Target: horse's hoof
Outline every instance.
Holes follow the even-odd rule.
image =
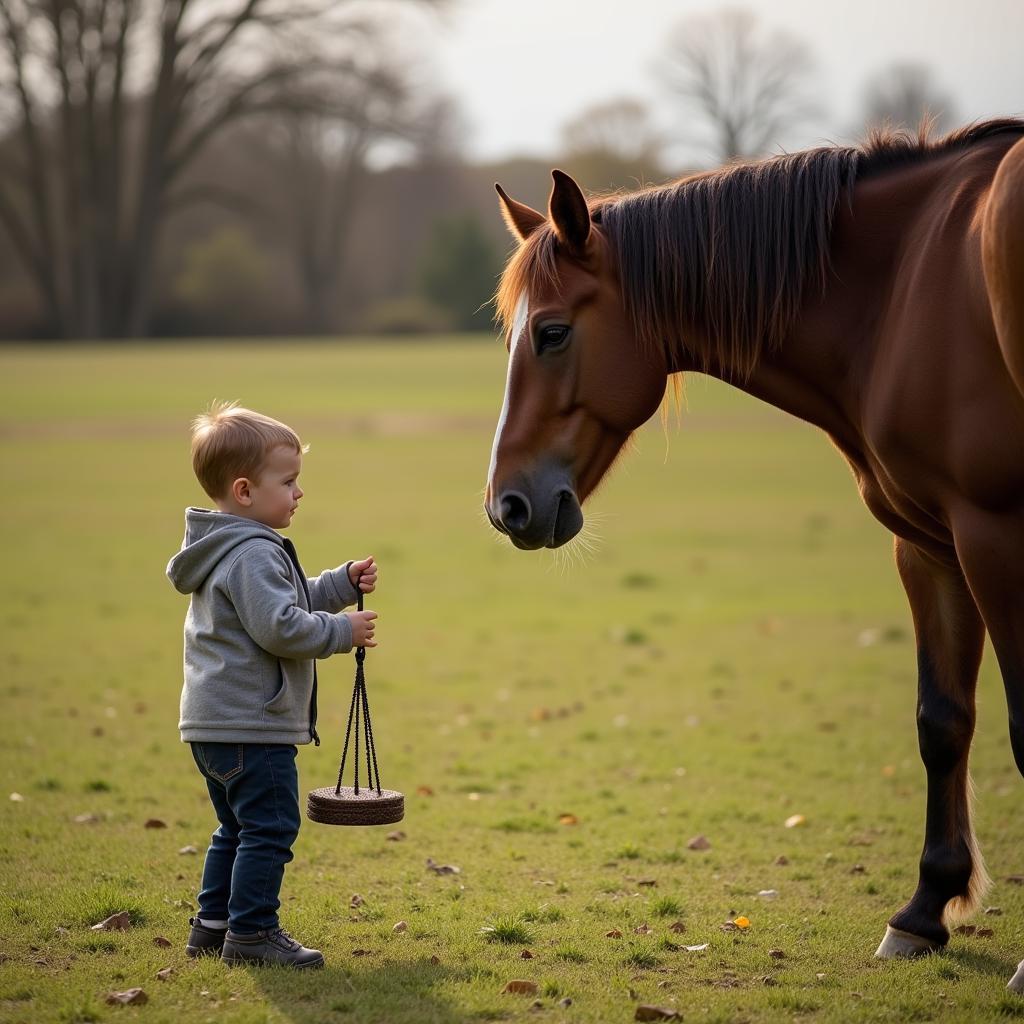
[[[1019,965],[1014,977],[1008,982],[1007,988],[1013,992],[1024,995],[1024,960]]]
[[[894,928],[889,924],[884,937],[875,954],[879,958],[906,958],[922,956],[936,951],[942,948],[941,944],[929,939]]]

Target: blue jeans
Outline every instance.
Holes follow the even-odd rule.
[[[286,864],[293,859],[292,847],[300,827],[296,762],[297,748],[293,745],[247,744],[192,742],[192,755],[206,782],[219,824],[207,851],[198,901],[200,918],[227,921],[232,932],[247,933],[278,927],[279,894]]]

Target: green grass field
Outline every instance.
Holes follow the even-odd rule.
[[[8,484],[3,538],[2,709],[9,731],[0,753],[0,1021],[285,1022],[632,1021],[637,1002],[676,1008],[687,1021],[987,1021],[1024,1016],[1024,1002],[1003,990],[1024,950],[1024,888],[1006,880],[1024,872],[1023,787],[1011,761],[1000,678],[986,654],[974,761],[979,835],[995,885],[975,923],[993,935],[955,935],[946,953],[916,963],[873,960],[887,917],[913,893],[924,818],[924,774],[915,748],[915,645],[887,534],[861,506],[849,471],[821,434],[718,384],[691,379],[680,428],[651,423],[590,506],[592,552],[523,554],[502,543],[481,517],[481,494],[505,376],[502,345],[485,339],[440,344],[190,344],[175,347],[0,348],[0,451]],[[284,879],[282,924],[327,955],[327,969],[312,975],[190,962],[183,948],[213,817],[203,783],[177,733],[183,600],[165,580],[164,565],[180,543],[184,506],[204,503],[188,464],[188,421],[213,398],[234,398],[292,423],[312,446],[302,473],[306,496],[290,532],[309,572],[372,552],[380,562],[378,649],[368,655],[367,673],[384,784],[407,793],[406,839],[305,823]],[[351,688],[353,660],[341,656],[321,665],[321,747],[300,750],[302,790],[334,783]],[[144,1007],[107,1006],[106,994],[137,986],[149,995]],[[92,932],[90,925],[125,909],[134,923],[128,932]],[[537,995],[502,994],[510,979],[535,981]],[[427,858],[462,869],[445,877],[426,870]],[[751,923],[741,932],[721,928],[739,915]],[[686,848],[701,833],[711,849]]]

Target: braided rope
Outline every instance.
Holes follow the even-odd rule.
[[[365,647],[360,646],[355,651],[356,667],[355,681],[335,793],[340,794],[344,769],[352,733],[353,719],[355,723],[354,780],[354,795],[360,794],[359,770],[360,708],[363,716],[363,732],[366,743],[367,772],[370,786],[380,792],[381,788],[380,784],[379,771],[376,771],[377,785],[373,787],[373,774],[370,769],[372,753],[373,769],[377,770],[377,763],[364,674]],[[357,607],[359,611],[363,611],[363,594],[359,590]]]

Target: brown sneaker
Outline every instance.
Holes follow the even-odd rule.
[[[323,967],[325,961],[321,951],[304,947],[290,936],[283,928],[278,928],[247,934],[238,934],[228,930],[223,946],[221,957],[224,962],[230,964],[250,963],[259,964],[280,964],[302,969]]]
[[[220,955],[228,929],[213,929],[199,923],[199,918],[189,918],[191,928],[186,947],[186,952],[189,957],[194,958],[212,955]]]

